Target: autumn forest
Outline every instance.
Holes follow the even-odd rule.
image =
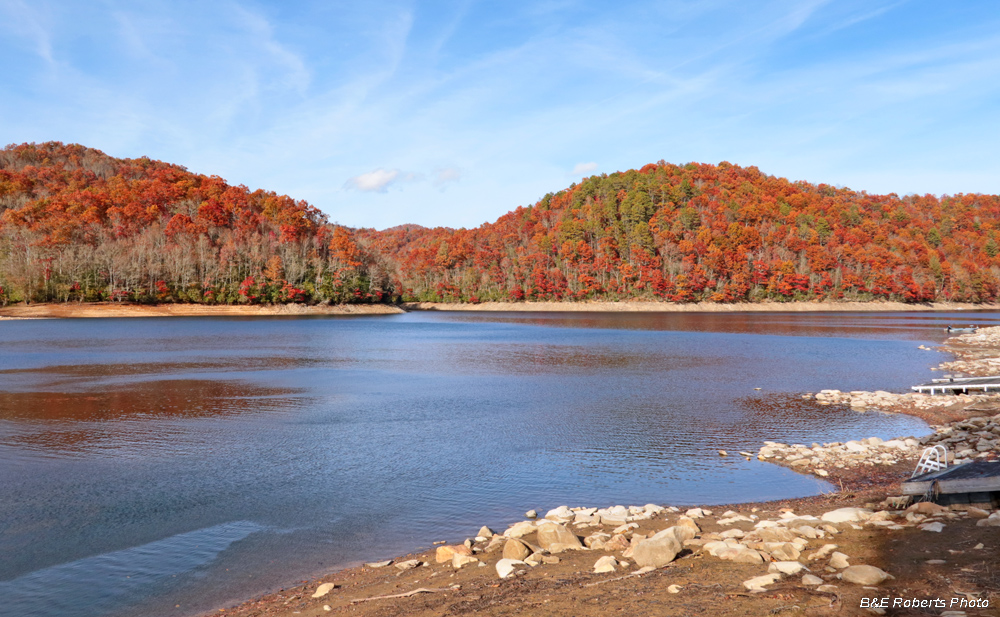
[[[148,159],[119,159],[82,146],[52,143],[9,146],[0,151],[0,302],[70,302],[206,303],[210,304],[535,301],[628,300],[736,302],[850,300],[994,302],[1000,290],[1000,197],[993,195],[875,195],[827,185],[793,182],[729,163],[673,165],[662,161],[635,170],[591,177],[474,229],[426,228],[409,224],[381,231],[332,225],[317,208],[288,196],[231,185],[219,177],[196,174],[178,166]]]

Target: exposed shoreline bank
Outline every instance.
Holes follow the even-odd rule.
[[[367,315],[400,314],[403,310],[396,306],[380,304],[318,305],[313,306],[300,304],[268,305],[226,305],[170,304],[151,305],[104,303],[47,303],[28,305],[19,304],[0,308],[0,319],[100,318],[147,317],[266,316],[352,315]]]
[[[893,449],[892,461],[876,460],[889,445],[873,443],[861,464],[828,465],[824,478],[841,488],[838,492],[766,503],[744,503],[708,508],[690,524],[691,512],[662,510],[645,519],[648,510],[629,520],[593,518],[595,508],[576,507],[561,513],[560,525],[584,544],[579,550],[541,549],[540,529],[522,522],[498,533],[499,541],[471,530],[465,544],[440,548],[346,569],[227,608],[225,614],[243,617],[346,614],[367,616],[500,615],[522,614],[598,616],[617,612],[670,615],[713,614],[725,605],[727,614],[745,615],[776,614],[794,606],[802,614],[888,614],[861,608],[861,598],[871,596],[926,599],[943,598],[950,608],[974,608],[964,615],[1000,615],[997,577],[1000,549],[995,527],[1000,525],[1000,514],[973,509],[958,513],[934,505],[901,512],[888,498],[899,494],[899,482],[911,473],[919,449]],[[922,407],[920,397],[893,395],[893,400],[866,408],[917,416],[936,425],[936,433],[945,438],[950,427],[972,417],[1000,416],[1000,396]],[[957,357],[941,366],[971,373],[989,369],[989,359],[1000,350],[1000,327],[949,339],[943,348]],[[678,556],[652,570],[641,567],[635,555],[637,544],[680,525],[692,529]],[[866,585],[851,580],[859,570],[871,574],[874,568],[892,576]],[[520,554],[512,576],[498,577],[501,558],[512,558]],[[794,457],[764,459],[808,474],[815,470],[797,465]],[[849,405],[849,401],[824,401],[822,396],[815,404]],[[844,519],[836,523],[833,510],[843,510]],[[957,605],[963,598],[980,604]]]
[[[910,304],[894,302],[782,302],[742,303],[731,304],[709,303],[638,302],[634,301],[611,302],[599,301],[570,302],[485,302],[476,304],[421,302],[404,303],[400,305],[407,310],[436,311],[584,312],[892,312],[896,311],[903,312],[934,311],[939,312],[989,310],[1000,310],[997,305],[983,305],[963,303],[944,303]]]

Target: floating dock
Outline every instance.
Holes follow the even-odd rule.
[[[1000,376],[993,376],[989,377],[953,378],[934,379],[930,382],[913,386],[911,390],[922,393],[931,394],[968,394],[972,392],[1000,392]]]
[[[987,507],[995,507],[1000,496],[1000,461],[975,461],[920,475],[903,482],[901,487],[904,495],[921,496],[932,496],[935,501],[943,505],[964,503],[981,504]]]

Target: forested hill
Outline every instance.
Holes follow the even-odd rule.
[[[5,147],[0,156],[0,301],[103,301],[232,303],[305,302],[367,302],[387,300],[388,268],[381,268],[376,258],[355,244],[351,230],[330,225],[316,208],[284,195],[227,184],[223,179],[191,173],[181,167],[147,159],[117,159],[83,146],[52,142]]]
[[[972,194],[951,197],[879,195],[788,180],[726,163],[675,165],[659,162],[635,171],[591,177],[559,193],[547,195],[532,207],[516,209],[493,223],[469,230],[396,228],[380,232],[359,230],[360,237],[397,263],[396,286],[407,296],[440,301],[626,299],[730,302],[821,299],[992,302],[997,298],[1000,275],[1000,197]]]
[[[334,226],[314,207],[284,195],[227,184],[224,180],[149,159],[117,159],[83,146],[52,143],[7,146],[0,153],[0,301],[101,301],[239,303],[288,302],[375,302],[401,299],[441,301],[631,299],[731,302],[820,299],[993,302],[997,298],[1000,275],[1000,198],[991,195],[923,196],[876,195],[782,179],[727,163],[677,166],[661,162],[628,172],[595,176],[472,230],[405,225],[381,231]]]

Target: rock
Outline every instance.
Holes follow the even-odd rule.
[[[793,575],[807,569],[804,565],[797,561],[777,561],[771,563],[768,569],[769,572],[776,572],[788,575]]]
[[[850,567],[848,556],[842,553],[838,552],[834,552],[831,556],[829,563],[829,566],[836,569],[841,569],[845,568]]]
[[[531,519],[537,518],[537,511],[535,510],[530,510],[525,513],[525,517]]]
[[[520,538],[536,531],[537,527],[536,523],[529,521],[522,521],[511,526],[503,535],[509,538]]]
[[[385,561],[365,563],[365,566],[371,568],[375,569],[385,567],[392,564],[393,560],[385,560]]]
[[[465,565],[473,563],[477,563],[480,561],[475,557],[469,556],[456,553],[452,558],[452,566],[457,569],[459,569]]]
[[[807,558],[810,561],[826,558],[830,553],[838,548],[838,545],[834,544],[826,544],[818,550],[808,555]]]
[[[324,583],[319,585],[315,593],[310,597],[315,598],[320,598],[325,596],[332,590],[337,586],[333,583]]]
[[[793,561],[798,559],[802,552],[795,545],[786,542],[787,543],[765,543],[765,549],[771,556],[774,560],[781,561]]]
[[[918,525],[919,529],[930,532],[940,532],[944,529],[944,524],[939,522],[931,522]]]
[[[604,542],[604,550],[613,552],[616,551],[624,551],[630,547],[630,542],[623,534],[618,534]]]
[[[487,552],[491,552],[503,546],[508,538],[506,536],[498,535],[494,535],[490,540],[488,544],[484,550]]]
[[[987,518],[990,516],[990,512],[976,507],[969,507],[966,511],[969,516],[973,518],[980,519]]]
[[[607,541],[612,538],[609,534],[602,532],[598,532],[584,538],[584,543],[586,547],[597,550],[604,549]],[[624,549],[616,549],[620,551]]]
[[[833,523],[854,522],[867,520],[873,513],[871,510],[861,508],[848,507],[835,510],[825,513],[821,517],[822,521]]]
[[[478,534],[477,532],[477,537],[481,537],[487,539],[492,538],[496,533],[488,527],[484,526],[480,528]]]
[[[403,570],[407,570],[415,568],[420,566],[421,562],[416,559],[408,560],[394,564],[397,569]]]
[[[732,561],[736,563],[761,564],[764,563],[764,557],[757,551],[744,546],[734,548],[724,548],[716,551],[716,556],[724,560]]]
[[[598,559],[594,566],[594,573],[607,573],[616,571],[615,566],[619,564],[613,556],[607,555]]]
[[[909,513],[911,512],[915,512],[919,514],[928,515],[940,514],[949,511],[949,509],[943,506],[930,502],[918,502],[906,508],[905,512]]]
[[[862,585],[878,585],[890,577],[890,575],[876,567],[868,565],[857,565],[848,567],[841,572],[841,579],[851,583]]]
[[[570,510],[567,506],[564,505],[547,512],[544,519],[556,521],[560,523],[564,523],[572,521],[575,519],[576,513]]]
[[[816,588],[817,591],[828,593],[836,593],[839,589],[836,585],[824,584],[826,585],[821,585]]]
[[[524,561],[507,559],[500,559],[496,565],[496,570],[500,578],[507,578],[514,573],[517,565],[527,565]]]
[[[538,527],[537,534],[537,541],[540,547],[555,552],[562,550],[582,549],[583,546],[578,537],[572,532],[561,524],[555,523],[543,523]]]
[[[774,583],[781,579],[781,574],[775,573],[772,573],[756,577],[743,582],[743,586],[750,591],[760,591],[764,590],[766,586]]]
[[[686,511],[685,516],[686,516],[692,519],[702,518],[708,515],[711,515],[711,511],[707,511],[700,508],[693,508]]]
[[[992,515],[988,518],[982,519],[977,521],[976,525],[979,527],[1000,527],[1000,518],[995,515]]]
[[[503,558],[520,561],[525,560],[532,552],[524,543],[517,539],[510,538],[505,542],[503,552]]]
[[[723,457],[726,457],[728,454],[726,450],[720,450],[722,449],[718,450],[718,454]]]
[[[661,532],[648,539],[640,541],[633,549],[632,558],[640,567],[660,567],[674,560],[676,556],[682,549],[682,545],[672,533],[666,534]]]
[[[463,555],[470,556],[472,555],[471,549],[463,545],[446,545],[437,547],[435,557],[437,563],[443,563],[450,562],[455,554]]]
[[[765,527],[757,530],[757,533],[763,542],[790,542],[795,539],[796,536],[789,529],[782,527]]]
[[[676,527],[683,527],[688,529],[695,535],[701,533],[701,529],[693,519],[689,517],[685,516],[679,517]]]
[[[805,574],[802,579],[802,585],[812,586],[819,585],[823,584],[823,579],[817,576],[810,574]]]
[[[667,586],[667,589],[668,593],[675,594],[680,593],[681,589],[683,588],[678,585],[674,584]]]

